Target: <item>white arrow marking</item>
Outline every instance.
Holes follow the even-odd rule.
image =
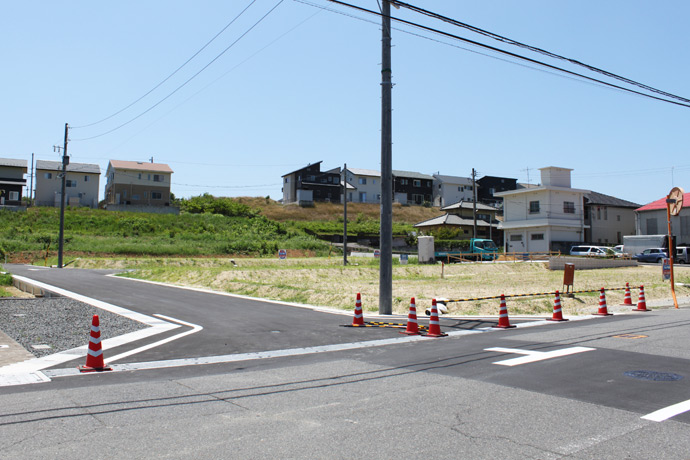
[[[649,414],[640,418],[653,421],[660,422],[679,414],[690,411],[690,400],[689,400],[661,409]]]
[[[494,347],[496,348],[488,348],[484,351],[492,351],[502,353],[510,353],[524,355],[523,357],[507,359],[502,361],[494,362],[493,364],[508,366],[514,366],[568,355],[595,350],[594,348],[580,347],[574,347],[546,352],[518,349]]]

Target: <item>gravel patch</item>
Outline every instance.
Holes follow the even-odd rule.
[[[0,299],[0,329],[36,357],[40,357],[67,350],[88,344],[93,315],[99,315],[102,340],[149,327],[148,325],[135,321],[72,299],[51,297],[51,298],[17,299]]]

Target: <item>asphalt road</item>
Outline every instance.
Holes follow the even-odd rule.
[[[319,458],[615,459],[690,459],[690,407],[650,419],[656,411],[690,400],[690,307],[558,323],[539,322],[508,330],[487,330],[475,324],[455,320],[450,337],[409,341],[393,329],[339,327],[351,321],[348,316],[104,277],[102,272],[67,270],[24,271],[12,266],[11,271],[148,314],[160,313],[205,327],[202,331],[126,358],[123,363],[173,363],[154,369],[120,370],[110,373],[55,376],[51,382],[0,388],[0,458],[76,458],[86,453],[103,458]],[[328,345],[334,349],[307,348],[305,353],[267,356],[199,365],[194,358]]]

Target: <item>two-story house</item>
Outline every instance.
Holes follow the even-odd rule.
[[[21,205],[22,195],[22,190],[26,183],[24,176],[27,172],[27,160],[0,158],[0,206],[17,206]]]
[[[433,198],[433,185],[434,177],[432,176],[408,171],[392,170],[393,182],[393,193],[394,201],[403,204],[414,204],[421,205],[427,203],[431,205]]]
[[[472,179],[467,177],[449,176],[438,173],[433,175],[433,206],[443,207],[455,203],[474,200],[474,188]]]
[[[493,176],[484,176],[477,180],[477,201],[496,207],[501,208],[503,204],[501,198],[494,195],[497,193],[519,189],[520,187],[517,182],[517,179]]]
[[[106,173],[105,200],[106,204],[119,205],[164,206],[170,206],[171,192],[171,181],[172,169],[166,164],[159,163],[115,160],[110,160]]]
[[[664,197],[640,207],[635,210],[636,220],[636,235],[649,235],[668,234],[667,210],[666,197]],[[672,233],[676,238],[676,245],[681,246],[690,245],[690,193],[685,193],[683,197],[684,206],[682,207],[678,216],[671,216]]]
[[[494,196],[503,198],[504,220],[501,225],[504,232],[504,246],[507,252],[527,252],[568,251],[571,245],[584,242],[586,226],[584,219],[584,195],[591,191],[571,188],[571,169],[556,167],[541,168],[541,185],[534,187],[494,193]]]
[[[283,188],[283,204],[297,203],[304,204],[308,204],[315,201],[320,202],[340,202],[341,192],[341,171],[339,167],[334,169],[321,172],[321,167],[322,160],[282,176]]]
[[[93,208],[98,208],[100,168],[97,164],[75,163],[69,163],[66,168],[65,185],[65,204],[69,206],[83,206]],[[56,161],[36,160],[35,205],[40,206],[59,207],[61,204],[62,182],[61,174],[63,169],[62,162]]]
[[[347,183],[353,186],[354,190],[348,190],[348,202],[367,203],[380,203],[381,199],[381,189],[380,172],[372,170],[356,168],[347,168],[345,176]]]
[[[596,244],[611,246],[623,243],[623,236],[636,234],[635,219],[635,210],[641,205],[597,192],[585,193],[585,242]]]

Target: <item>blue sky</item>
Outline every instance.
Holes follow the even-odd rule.
[[[380,19],[322,0],[284,0],[270,14],[190,82],[139,118],[104,136],[158,103],[210,62],[276,5],[279,0],[256,0],[238,20],[168,81],[130,108],[98,125],[77,128],[115,114],[165,79],[250,4],[251,0],[180,2],[27,1],[6,3],[0,20],[2,109],[0,113],[1,157],[58,160],[52,145],[62,145],[65,122],[73,126],[68,149],[72,162],[98,163],[104,173],[109,159],[153,161],[168,164],[174,170],[172,190],[178,198],[208,193],[218,196],[281,196],[281,175],[320,160],[327,169],[342,166],[380,170]],[[664,103],[506,62],[480,49],[394,23],[393,38],[393,169],[469,177],[474,167],[480,175],[504,176],[539,183],[539,168],[549,166],[572,167],[572,185],[644,204],[666,195],[674,185],[690,189],[690,157],[686,154],[690,129],[690,108]],[[410,3],[478,27],[557,53],[683,97],[690,97],[686,22],[690,14],[690,2],[621,0],[598,1],[500,0],[476,2],[415,0]],[[393,9],[393,15],[561,66],[566,65],[400,9]],[[377,10],[376,0],[351,0],[356,5]],[[598,77],[572,65],[568,69]]]

